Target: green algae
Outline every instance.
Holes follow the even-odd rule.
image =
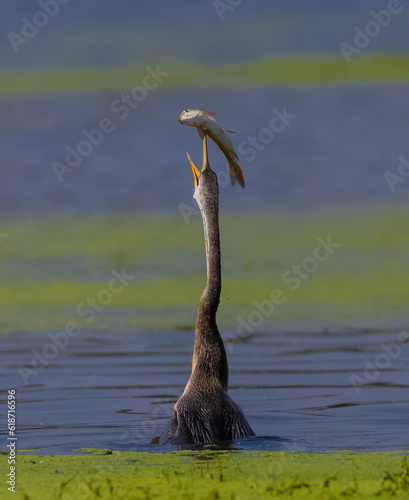
[[[265,498],[292,499],[296,498],[333,500],[344,499],[407,499],[409,492],[409,468],[406,456],[399,452],[357,453],[346,452],[317,454],[286,451],[280,452],[263,452],[217,451],[158,453],[121,452],[106,450],[95,450],[92,454],[60,456],[17,455],[17,488],[13,498],[26,500],[113,499],[224,499],[247,500]],[[2,481],[0,489],[0,498],[11,498]],[[7,457],[3,455],[0,460],[6,466]]]
[[[298,57],[278,58],[276,59],[225,65],[185,65],[165,64],[159,65],[161,70],[169,74],[160,81],[161,87],[173,88],[194,87],[231,87],[257,85],[290,84],[307,84],[320,85],[346,83],[368,84],[403,82],[409,80],[409,56],[405,53],[380,53],[358,57],[348,64],[343,57]],[[0,95],[6,95],[61,92],[118,92],[132,88],[141,82],[146,74],[146,67],[92,68],[78,69],[74,68],[14,73],[4,73],[0,75]]]
[[[47,219],[24,221],[10,221],[2,223],[2,232],[9,235],[0,245],[0,325],[3,330],[35,330],[61,328],[70,320],[83,327],[102,328],[114,327],[118,330],[174,330],[192,328],[195,322],[197,303],[205,282],[205,264],[201,221],[197,215],[188,225],[182,219],[154,216],[127,216],[119,218]],[[223,285],[219,321],[221,328],[236,328],[240,318],[246,320],[276,289],[281,291],[283,299],[275,308],[273,314],[264,316],[263,328],[269,328],[277,322],[296,319],[327,320],[335,318],[340,325],[353,325],[358,318],[371,317],[376,325],[382,319],[405,317],[409,294],[406,277],[409,240],[407,233],[407,209],[403,207],[356,208],[345,210],[333,210],[327,213],[235,215],[222,215]],[[287,278],[294,275],[292,269],[312,256],[319,240],[327,240],[329,236],[338,247],[296,286]],[[118,293],[112,293],[92,318],[77,311],[79,306],[83,312],[88,299],[99,298],[100,291],[106,289],[114,274],[123,272],[133,277]],[[236,245],[240,238],[240,252]]]

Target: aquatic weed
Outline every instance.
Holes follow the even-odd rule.
[[[380,490],[374,494],[377,496],[387,493],[392,496],[405,492],[409,491],[409,466],[406,455],[402,460],[401,467],[401,471],[392,474],[387,471],[386,470],[382,479],[382,485]]]

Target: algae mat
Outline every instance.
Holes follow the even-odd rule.
[[[373,55],[357,57],[349,65],[343,57],[293,57],[226,65],[189,65],[159,64],[147,71],[158,73],[157,81],[161,85],[172,88],[201,87],[231,87],[255,85],[298,84],[335,84],[356,83],[373,84],[406,82],[409,77],[409,58],[407,53],[381,53]],[[146,66],[126,66],[111,68],[89,68],[83,69],[49,70],[37,72],[4,73],[0,75],[0,96],[21,94],[67,92],[119,91],[134,87],[136,82],[142,82],[147,72]]]
[[[180,218],[146,215],[139,216],[35,219],[27,221],[5,221],[1,224],[0,257],[0,326],[4,331],[56,329],[73,322],[82,327],[127,331],[182,330],[194,328],[198,300],[205,283],[205,266],[202,223],[198,215],[192,216],[187,224]],[[234,328],[245,322],[256,329],[261,315],[264,329],[271,330],[282,322],[298,321],[318,327],[332,326],[401,327],[406,324],[409,289],[407,285],[407,257],[409,250],[407,231],[407,208],[398,206],[340,209],[289,215],[277,214],[225,215],[221,217],[223,288],[218,318],[221,328]]]
[[[240,452],[222,451],[178,452],[166,454],[155,454],[99,450],[90,455],[72,456],[54,456],[18,455],[17,460],[16,494],[8,492],[2,481],[0,499],[11,498],[28,500],[111,499],[193,499],[235,499],[286,498],[327,499],[407,499],[409,494],[409,468],[406,456],[396,453],[370,453],[366,454],[338,453],[313,454],[285,452]],[[1,461],[6,465],[7,456],[1,456]]]

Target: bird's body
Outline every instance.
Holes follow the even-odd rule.
[[[194,175],[196,188],[194,196],[198,203],[203,221],[206,253],[207,275],[207,283],[200,300],[197,317],[191,375],[182,395],[174,407],[174,415],[167,425],[161,439],[162,444],[171,444],[180,446],[209,444],[222,441],[229,441],[254,434],[241,409],[228,395],[228,363],[225,348],[216,323],[216,314],[219,304],[221,289],[221,261],[218,212],[219,200],[219,189],[216,175],[207,163],[206,139],[204,136],[204,166],[201,174],[194,166],[189,157]]]
[[[203,139],[205,135],[209,136],[218,146],[222,151],[229,162],[231,181],[234,186],[236,179],[242,187],[245,188],[245,183],[241,168],[238,164],[238,157],[234,149],[231,141],[226,132],[233,133],[233,132],[222,128],[214,118],[215,113],[211,112],[205,112],[194,109],[186,109],[180,113],[178,119],[180,123],[194,127],[196,127],[200,137]]]

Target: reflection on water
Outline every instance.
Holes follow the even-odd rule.
[[[403,343],[395,359],[379,356],[390,343],[398,341],[398,332],[348,330],[341,332],[286,333],[281,335],[258,333],[242,342],[230,342],[226,344],[230,365],[230,394],[242,407],[258,437],[240,440],[228,446],[238,449],[319,451],[344,449],[364,451],[408,449],[408,345]],[[175,449],[152,444],[162,431],[189,377],[193,342],[193,332],[134,334],[110,334],[89,332],[72,339],[65,348],[51,349],[48,335],[17,333],[0,336],[0,348],[4,357],[0,377],[2,389],[17,389],[19,449],[34,449],[46,453],[68,453],[81,447],[90,447],[158,452]],[[29,384],[25,386],[17,369],[32,368],[32,362],[37,368],[32,371],[21,371]],[[39,356],[45,348],[49,360]]]

